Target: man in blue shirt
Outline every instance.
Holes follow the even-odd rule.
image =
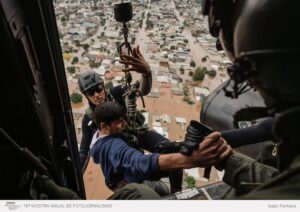
[[[122,137],[122,133],[127,124],[123,117],[125,115],[123,110],[118,104],[111,102],[105,102],[95,109],[94,116],[97,124],[100,130],[94,135],[91,146],[90,154],[93,158],[95,163],[100,164],[105,177],[105,181],[108,187],[114,191],[131,182],[140,183],[144,183],[150,186],[159,192],[159,189],[144,181],[156,181],[167,175],[169,171],[186,168],[203,167],[214,165],[230,155],[232,152],[231,148],[226,143],[217,132],[213,133],[208,136],[199,144],[199,148],[193,152],[191,156],[185,156],[180,153],[164,154],[153,153],[147,155],[137,149],[128,145]]]
[[[82,120],[82,137],[79,150],[79,156],[83,171],[84,171],[87,165],[89,155],[88,154],[93,135],[97,131],[98,127],[93,117],[93,112],[97,106],[106,101],[113,101],[117,103],[126,110],[126,105],[123,96],[127,91],[126,86],[120,85],[105,90],[104,81],[100,75],[93,71],[87,71],[79,77],[78,81],[81,92],[84,94],[88,101],[89,105]],[[135,49],[134,47],[132,56],[126,55],[122,55],[120,63],[126,64],[130,66],[129,71],[134,71],[141,74],[140,85],[140,91],[143,96],[148,94],[151,90],[152,84],[152,76],[149,64],[146,61],[140,51],[138,45]],[[141,133],[137,137],[139,149],[140,148],[150,152],[155,152],[166,151],[160,149],[161,144],[166,145],[173,144],[166,138],[152,130],[147,130]],[[183,174],[182,170],[176,170],[169,173],[169,177],[171,192],[174,193],[181,190],[182,180]],[[141,125],[143,121],[141,116],[137,115],[137,120],[138,125]]]

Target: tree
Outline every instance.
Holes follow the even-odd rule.
[[[189,96],[189,89],[187,85],[186,84],[183,88],[183,92],[184,96]]]
[[[169,48],[172,50],[176,49],[175,48],[175,46],[173,45]]]
[[[73,65],[74,64],[78,62],[79,61],[78,57],[73,57],[71,64]]]
[[[203,63],[207,61],[207,56],[203,57],[202,56],[201,62]]]
[[[78,40],[73,41],[75,42],[75,46],[78,47],[80,46],[80,41]]]
[[[194,73],[193,79],[194,81],[203,80],[207,70],[205,67],[203,68],[198,67],[194,72]]]
[[[103,32],[102,31],[100,36],[103,37],[105,36],[105,33]]]
[[[188,43],[188,39],[184,39],[184,43]]]
[[[83,47],[85,51],[89,51],[88,50],[90,46],[89,44],[84,44]]]
[[[73,74],[77,71],[76,70],[74,66],[69,66],[71,67],[67,67],[67,69],[68,73]]]
[[[188,96],[184,96],[183,99],[183,101],[187,102],[190,101],[190,97]]]
[[[206,72],[210,77],[215,77],[217,73],[216,72],[215,70],[211,70]]]
[[[185,71],[183,67],[181,65],[181,68],[179,70],[182,75],[183,75]]]
[[[194,177],[190,176],[186,176],[188,177],[185,177],[184,181],[187,183],[187,187],[190,188],[194,188],[196,184],[196,179],[195,181]]]
[[[82,95],[76,92],[73,92],[71,96],[70,97],[71,102],[75,104],[78,103],[82,102],[82,97],[83,99]]]
[[[191,77],[193,77],[194,73],[193,71],[189,71],[188,75]]]
[[[196,65],[195,61],[193,60],[191,60],[190,65],[191,67],[195,67]]]

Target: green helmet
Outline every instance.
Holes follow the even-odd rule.
[[[239,0],[235,1],[231,0],[207,0],[205,14],[211,16],[210,21],[210,26],[212,34],[220,39],[223,47],[227,44],[232,45],[231,53],[234,57],[234,65],[228,68],[228,72],[235,85],[232,92],[234,96],[238,96],[243,90],[243,84],[246,83],[258,89],[264,98],[268,107],[278,110],[300,104],[300,82],[299,84],[300,73],[298,61],[300,57],[300,32],[297,27],[300,19],[300,0],[291,0],[287,1],[281,0]],[[225,2],[227,2],[226,11],[221,10]],[[229,36],[224,35],[225,31]]]
[[[93,71],[87,71],[79,77],[78,82],[81,92],[84,93],[93,87],[97,85],[104,85],[104,82],[100,75]]]

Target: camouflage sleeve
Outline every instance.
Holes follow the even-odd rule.
[[[270,166],[264,165],[243,154],[238,153],[234,152],[227,160],[225,164],[225,174],[223,178],[223,181],[234,188],[239,189],[243,186],[246,190],[250,190],[255,187],[265,182],[271,178],[278,173],[278,170]]]

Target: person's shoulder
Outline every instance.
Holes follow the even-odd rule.
[[[84,114],[82,121],[84,122],[85,121],[89,121],[90,119],[88,115],[86,114]]]
[[[85,113],[82,120],[82,124],[84,127],[88,127],[91,125],[89,124],[91,120],[90,117],[86,114]]]
[[[120,148],[123,147],[129,147],[128,145],[121,137],[117,136],[110,136],[108,137],[106,142],[110,144],[108,145],[112,145],[111,146]]]

